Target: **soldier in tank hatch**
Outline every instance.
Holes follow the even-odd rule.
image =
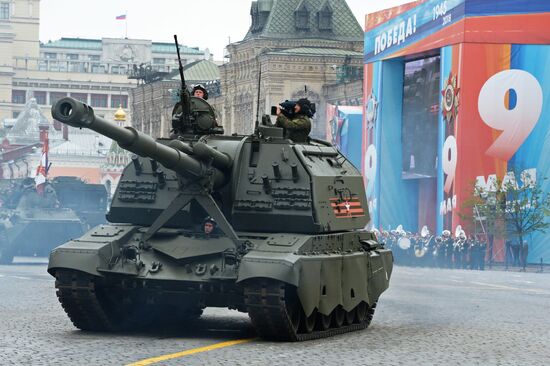
[[[205,87],[201,84],[198,84],[193,87],[191,95],[194,97],[203,98],[201,99],[207,100],[208,98],[208,92]]]
[[[216,222],[212,217],[208,216],[203,220],[203,224],[202,226],[205,237],[218,236],[221,234]]]
[[[276,126],[281,127],[285,129],[285,136],[295,142],[302,143],[307,142],[309,134],[311,130],[311,120],[309,116],[312,116],[312,106],[310,101],[306,97],[298,100],[294,106],[293,115],[289,117],[282,113],[281,107],[277,105],[277,113]]]

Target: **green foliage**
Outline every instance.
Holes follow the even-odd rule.
[[[522,245],[525,237],[535,232],[545,232],[550,226],[548,219],[550,215],[550,193],[542,191],[541,181],[548,179],[533,176],[529,170],[511,169],[502,180],[497,179],[483,188],[474,181],[471,185],[470,197],[463,202],[462,210],[459,216],[468,223],[473,224],[475,220],[482,223],[486,232],[497,237],[517,238]],[[520,177],[519,182],[515,177]]]

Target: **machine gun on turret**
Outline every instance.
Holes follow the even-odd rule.
[[[172,113],[172,132],[174,137],[190,135],[224,134],[223,128],[217,125],[214,109],[207,102],[202,99],[191,96],[186,84],[179,48],[179,44],[177,39],[177,35],[174,35],[175,44],[177,52],[179,67],[179,71],[181,82],[181,88],[179,93],[180,101],[174,107]]]

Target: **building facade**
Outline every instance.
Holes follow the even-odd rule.
[[[138,83],[136,79],[129,79],[128,75],[143,70],[153,72],[168,73],[177,68],[177,57],[175,45],[171,43],[154,42],[150,40],[105,38],[97,39],[63,38],[45,43],[39,42],[40,0],[1,0],[0,5],[0,122],[18,117],[28,99],[35,98],[39,106],[49,106],[66,95],[92,105],[98,114],[107,118],[112,118],[119,107],[128,108],[128,90]],[[197,47],[180,46],[182,61],[186,63],[213,57],[207,49],[201,50]]]
[[[9,139],[10,131],[30,100],[49,117],[49,107],[63,97],[69,96],[92,106],[96,114],[109,120],[114,120],[116,111],[120,108],[129,109],[129,90],[139,84],[141,75],[167,74],[178,68],[176,46],[171,43],[153,42],[149,40],[104,38],[98,39],[63,38],[45,43],[39,42],[40,0],[0,0],[0,128],[6,129],[1,134],[8,137],[3,143],[2,152],[12,151],[5,157],[14,155],[14,151],[22,151],[19,144]],[[96,133],[72,128],[67,128],[63,140],[50,147],[50,159],[53,165],[49,175],[73,175],[80,176],[95,184],[104,181],[100,168],[104,164],[110,149],[110,143]],[[23,172],[33,175],[40,150],[35,148],[36,154],[26,159],[24,164],[9,164],[13,159],[5,162],[8,175],[14,176]],[[209,51],[180,45],[182,61],[188,63],[213,58]],[[30,139],[39,143],[39,134],[35,131],[28,134]],[[116,169],[121,158],[115,157],[109,169]],[[126,124],[131,122],[131,114],[128,113]],[[61,129],[58,125],[51,133]]]
[[[260,115],[270,113],[270,107],[288,99],[293,100],[306,97],[316,104],[317,112],[313,119],[312,137],[324,138],[326,133],[325,120],[325,110],[327,99],[327,85],[338,83],[337,72],[340,67],[345,64],[352,67],[361,67],[363,60],[363,31],[344,0],[331,1],[325,0],[258,0],[251,3],[251,27],[242,41],[231,44],[227,47],[229,62],[221,66],[221,81],[223,102],[220,110],[226,133],[251,133],[259,110]],[[356,95],[360,101],[360,93]]]

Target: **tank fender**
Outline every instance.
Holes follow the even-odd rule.
[[[57,269],[72,269],[87,273],[96,276],[104,276],[96,269],[107,266],[107,261],[112,255],[113,248],[116,248],[118,253],[118,246],[103,242],[82,242],[77,240],[73,240],[53,250],[50,254],[48,268],[48,272],[54,276]]]
[[[322,314],[329,315],[340,304],[346,311],[350,311],[362,301],[370,303],[367,284],[369,259],[365,252],[343,256],[334,256],[322,258],[302,257],[294,261],[288,260],[245,257],[241,263],[237,283],[256,278],[268,278],[281,281],[297,287],[297,290],[305,315],[310,316],[316,308]]]
[[[320,260],[306,260],[300,261],[300,280],[298,288],[298,293],[304,312],[308,317],[317,308],[321,314],[329,315],[340,304],[344,310],[350,311],[362,301],[370,304],[370,299],[368,293],[368,257],[363,253],[359,253]]]
[[[285,260],[284,258],[276,259],[271,259],[252,257],[248,255],[242,259],[239,268],[239,273],[237,283],[256,278],[268,278],[284,282],[297,287],[299,283],[299,267],[290,261]]]

